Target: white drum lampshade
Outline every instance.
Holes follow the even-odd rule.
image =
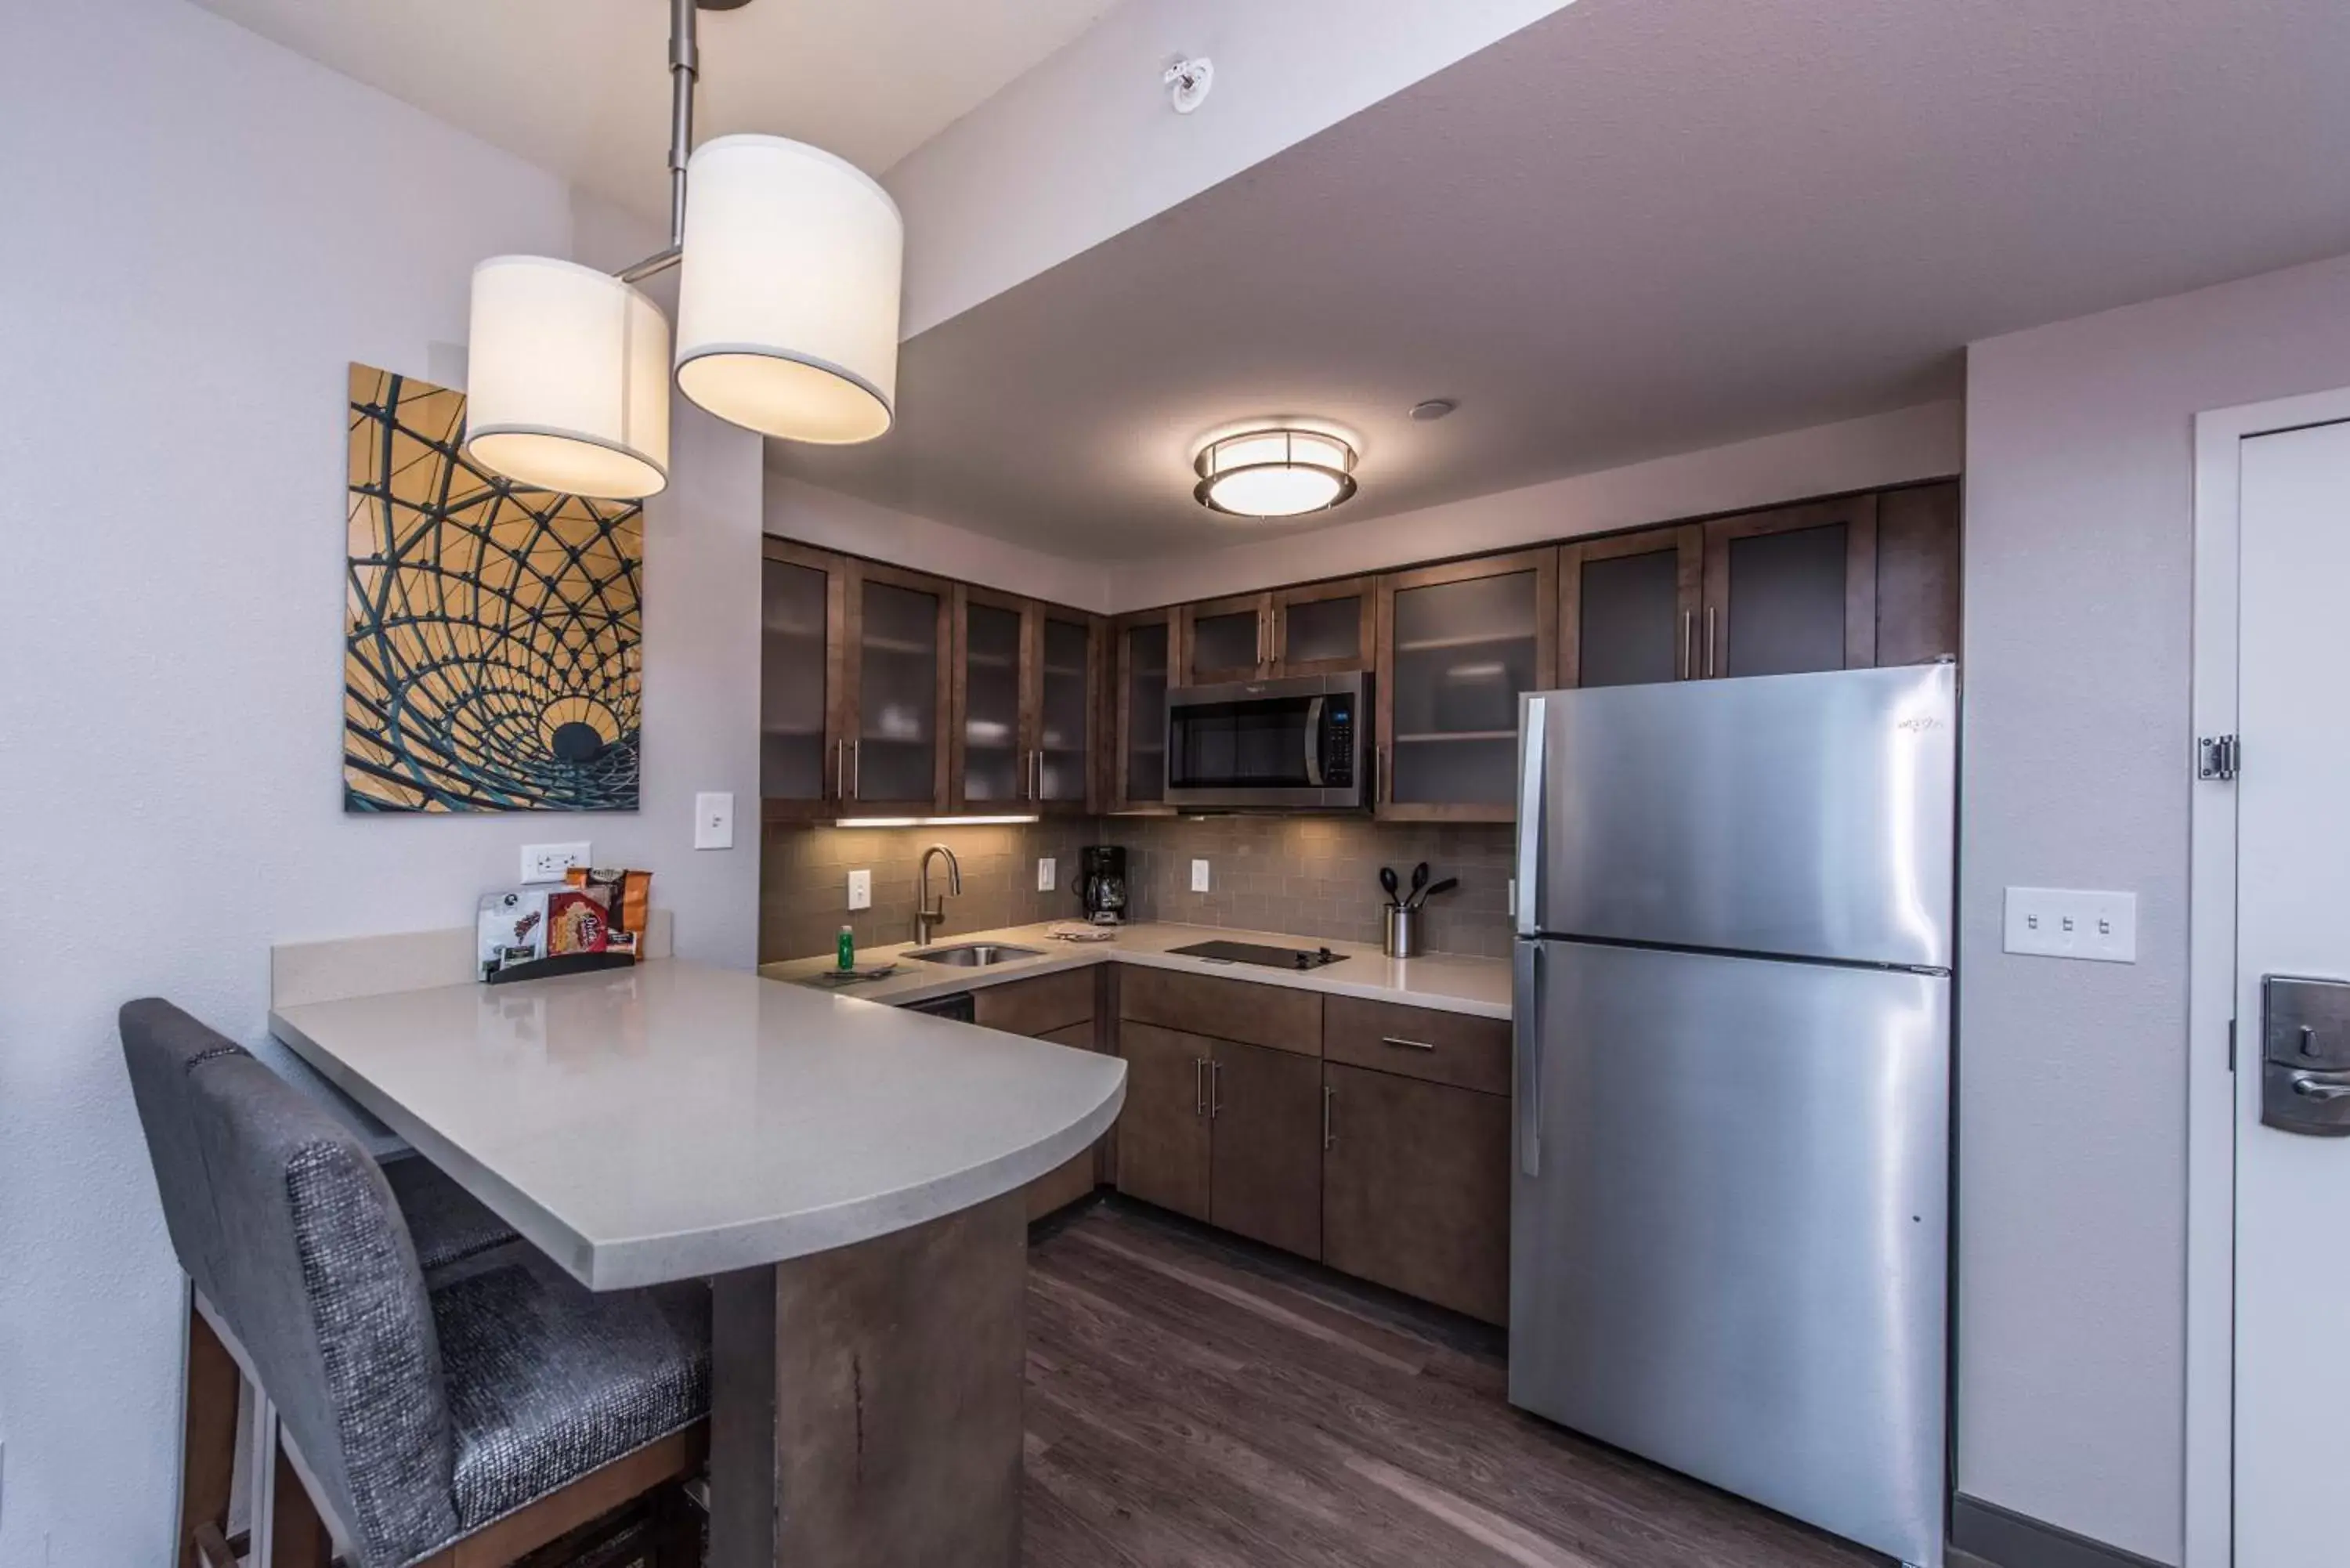
[[[826,444],[858,443],[885,434],[894,420],[904,225],[894,202],[872,178],[831,153],[786,139],[747,134],[713,138],[691,155],[678,315],[676,379],[680,389],[701,407],[733,423],[778,438]]]
[[[642,498],[666,487],[670,426],[670,337],[668,321],[650,297],[611,275],[567,261],[507,254],[482,261],[473,272],[464,452],[472,462],[516,482],[554,492],[608,499]]]

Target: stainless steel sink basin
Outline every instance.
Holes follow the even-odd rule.
[[[904,957],[928,962],[962,967],[982,967],[1024,958],[1042,956],[1040,950],[1014,945],[989,943],[966,943],[909,950]]]

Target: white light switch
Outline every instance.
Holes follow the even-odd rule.
[[[730,792],[707,792],[696,794],[694,848],[698,850],[730,849],[733,846],[734,795]]]
[[[525,884],[561,882],[568,867],[590,866],[591,846],[588,841],[568,843],[524,846],[521,851],[521,881]]]
[[[1048,892],[1055,890],[1056,878],[1056,862],[1052,857],[1038,857],[1036,864],[1036,891]]]
[[[2129,963],[2136,962],[2136,897],[2135,893],[2010,887],[2005,891],[2003,947],[2011,953]]]
[[[868,909],[871,905],[871,873],[869,869],[857,869],[847,872],[847,909],[852,911]]]
[[[1195,858],[1191,863],[1191,891],[1205,894],[1211,890],[1210,862],[1203,858]]]

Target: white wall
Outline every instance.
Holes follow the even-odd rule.
[[[903,332],[908,338],[1050,267],[1555,11],[1569,0],[1128,0],[1077,39],[899,162],[882,177],[906,216],[909,237]],[[1174,114],[1159,75],[1178,57],[1211,57],[1216,78],[1208,101],[1188,117]]]
[[[2341,258],[1986,341],[1970,350],[1967,404],[1964,756],[1961,898],[1958,1480],[1961,1492],[2167,1563],[2178,1562],[2182,1530],[2188,809],[2190,780],[2191,416],[2199,410],[2350,385],[2350,258]],[[2010,957],[2000,952],[2002,888],[2009,884],[2129,889],[2138,893],[2139,961],[2129,967]]]
[[[675,489],[648,518],[644,811],[632,816],[434,819],[347,818],[339,780],[346,360],[426,373],[429,345],[463,340],[470,265],[497,250],[567,251],[570,197],[558,181],[176,0],[78,0],[0,8],[0,179],[10,223],[0,254],[0,1427],[7,1437],[0,1552],[5,1568],[100,1568],[168,1561],[176,1458],[179,1287],[112,1028],[121,1001],[161,992],[246,1043],[263,1043],[267,946],[282,940],[462,923],[481,888],[512,880],[520,842],[580,833],[607,858],[654,867],[686,952],[739,965],[754,957],[756,829],[730,855],[690,852],[691,792],[732,787],[755,819],[757,441],[681,417]]]
[[[1072,560],[1028,548],[954,524],[903,512],[771,472],[766,477],[765,524],[767,533],[813,545],[882,560],[1074,607],[1107,613],[1110,610],[1110,569],[1104,564]]]
[[[1962,406],[1951,400],[1693,452],[1426,508],[1215,551],[1117,566],[1112,572],[1111,597],[1120,612],[1323,577],[1355,575],[1440,557],[1497,551],[1528,544],[1956,473],[1962,458]]]

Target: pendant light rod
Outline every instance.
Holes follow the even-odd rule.
[[[668,159],[671,192],[671,223],[669,246],[617,273],[621,281],[633,284],[678,265],[681,260],[687,199],[688,166],[692,148],[693,112],[699,66],[696,0],[671,0],[671,25],[668,63],[672,80],[671,137]]]

